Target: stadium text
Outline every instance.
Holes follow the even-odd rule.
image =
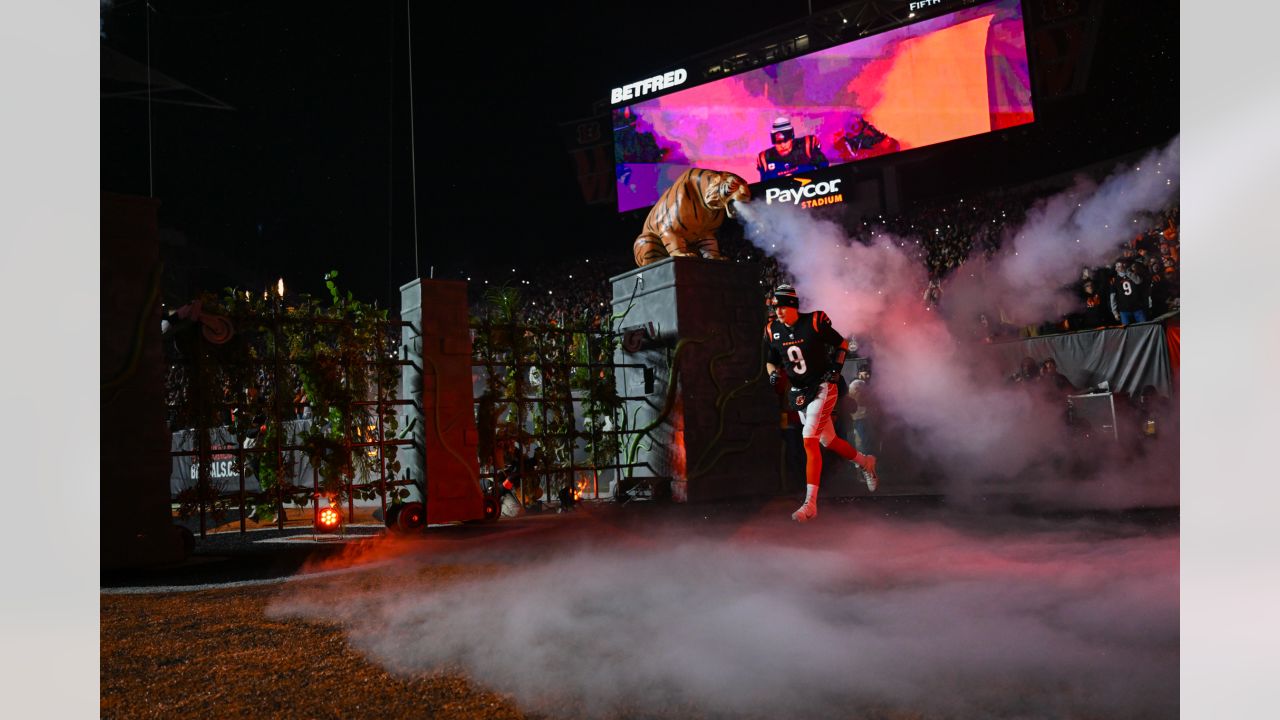
[[[230,460],[216,461],[209,464],[209,477],[216,479],[223,479],[227,478],[238,477],[238,472],[234,468],[234,461]],[[199,463],[192,463],[190,470],[190,475],[191,479],[198,479],[200,466]],[[246,476],[253,476],[252,471],[247,471]]]
[[[815,183],[811,180],[798,178],[797,181],[802,183],[802,187],[793,189],[769,188],[766,192],[766,205],[775,202],[790,202],[804,208],[815,207],[843,201],[842,195],[831,196],[832,193],[837,193],[841,179],[836,179]]]
[[[912,12],[934,5],[940,4],[941,0],[920,0],[909,3],[909,10]]]
[[[611,104],[616,104],[625,100],[630,100],[647,94],[679,85],[687,81],[687,71],[682,68],[660,75],[649,78],[617,88],[611,90]]]
[[[814,200],[805,201],[799,205],[803,209],[814,208],[843,202],[843,195],[840,194],[821,197]]]

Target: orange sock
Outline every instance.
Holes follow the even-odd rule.
[[[806,480],[807,484],[815,487],[819,485],[822,468],[821,447],[819,440],[816,438],[804,438],[803,443],[806,455]]]
[[[856,462],[859,457],[858,451],[842,438],[836,437],[826,446],[835,452],[845,459]]]

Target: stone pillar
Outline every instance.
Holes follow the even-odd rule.
[[[615,363],[641,366],[620,369],[617,375],[619,395],[636,398],[625,402],[629,430],[656,424],[641,440],[634,460],[649,465],[632,469],[633,476],[655,478],[660,487],[669,485],[673,499],[684,502],[770,494],[779,491],[779,443],[777,399],[768,385],[764,369],[763,338],[765,289],[760,284],[757,265],[689,258],[670,258],[612,278],[613,313],[623,316],[614,329],[632,329],[615,355]],[[625,463],[634,436],[624,436]]]
[[[100,562],[103,570],[181,561],[185,552],[172,518],[169,493],[170,457],[170,433],[165,424],[164,360],[161,341],[160,257],[156,215],[159,200],[103,192],[101,200],[101,347]]]
[[[402,368],[400,398],[414,400],[417,406],[408,408],[401,428],[412,424],[413,447],[400,448],[401,467],[409,470],[415,480],[425,479],[427,523],[431,524],[482,519],[484,515],[477,454],[478,443],[472,394],[470,331],[465,282],[417,279],[401,287],[401,319],[412,324],[402,329],[402,357],[412,364]]]

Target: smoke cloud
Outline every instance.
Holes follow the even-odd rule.
[[[1151,214],[1165,207],[1179,189],[1179,140],[1175,139],[1166,147],[1152,152],[1132,167],[1119,167],[1100,185],[1081,177],[1071,189],[1036,204],[1028,214],[1026,223],[1005,239],[1003,253],[994,264],[994,272],[986,276],[997,284],[987,288],[986,297],[997,300],[1016,299],[1016,303],[1005,303],[1021,312],[1020,320],[1034,322],[1052,315],[1061,295],[1058,289],[1067,283],[1077,279],[1082,266],[1107,265],[1117,254],[1117,246],[1144,228]]]
[[[645,526],[644,537],[600,544],[601,528],[594,525],[595,546],[545,546],[527,538],[516,547],[539,546],[537,551],[482,552],[448,557],[404,556],[398,572],[379,581],[333,580],[294,584],[268,610],[272,616],[341,621],[355,648],[397,674],[462,671],[476,682],[512,696],[522,708],[557,717],[918,717],[1062,718],[1071,717],[1139,718],[1176,716],[1178,699],[1178,560],[1176,530],[1090,520],[1058,521],[968,516],[932,511],[911,519],[885,519],[844,506],[830,506],[816,523],[798,532],[782,515],[735,524]],[[496,562],[488,575],[456,582],[415,582],[428,564],[440,569]]]
[[[1054,317],[1065,286],[1079,279],[1080,267],[1108,264],[1118,253],[1118,245],[1149,226],[1152,214],[1166,207],[1178,188],[1178,140],[1131,167],[1120,167],[1099,184],[1082,177],[1068,190],[1035,204],[1022,226],[1008,231],[999,253],[986,263],[978,251],[943,283],[943,310],[926,307],[921,299],[928,277],[916,254],[921,238],[898,236],[878,227],[850,238],[838,224],[786,204],[749,203],[740,208],[748,240],[772,255],[795,280],[803,311],[824,309],[840,332],[873,342],[875,365],[873,389],[887,426],[916,454],[945,469],[949,492],[958,495],[982,491],[976,480],[1014,483],[1031,496],[1069,504],[1110,503],[1144,499],[1139,493],[1113,491],[1113,482],[1158,477],[1158,483],[1128,483],[1154,500],[1176,499],[1177,445],[1137,459],[1116,451],[1070,446],[1063,433],[1063,408],[1005,380],[1016,368],[999,366],[995,353],[972,337],[978,312],[1000,307],[1015,311],[1027,323]],[[1081,453],[1115,453],[1104,464],[1106,476],[1080,477],[1073,459]]]
[[[1145,455],[1064,442],[1060,409],[1004,379],[1011,370],[966,333],[962,307],[1049,307],[1057,288],[1076,279],[1080,265],[1106,263],[1144,213],[1162,208],[1178,185],[1176,144],[1094,185],[1082,179],[1071,190],[1041,202],[1009,236],[979,282],[961,280],[979,274],[971,259],[945,288],[943,312],[923,306],[925,271],[914,255],[917,240],[878,230],[850,239],[838,225],[787,206],[742,206],[747,238],[776,257],[796,280],[803,310],[823,309],[840,331],[872,344],[881,430],[943,471],[948,508],[898,514],[826,502],[816,523],[797,528],[783,511],[735,523],[714,518],[664,525],[648,517],[640,530],[587,520],[575,535],[552,542],[529,533],[511,542],[443,554],[400,545],[379,554],[385,566],[354,583],[348,576],[291,584],[268,610],[271,616],[340,621],[356,649],[396,673],[460,672],[547,717],[746,718],[904,717],[969,718],[1171,718],[1179,712],[1178,530],[1174,527],[1093,517],[1049,520],[1001,513],[997,496],[1059,507],[1120,508],[1178,503],[1176,433],[1145,444]],[[908,469],[882,465],[882,492]]]

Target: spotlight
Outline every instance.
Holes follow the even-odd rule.
[[[501,510],[500,505],[497,499],[491,495],[487,495],[484,499],[483,504],[483,522],[496,522],[499,518],[501,514]]]
[[[322,532],[329,533],[337,531],[342,526],[342,517],[340,512],[332,505],[320,510],[316,518],[315,524],[317,531]]]

